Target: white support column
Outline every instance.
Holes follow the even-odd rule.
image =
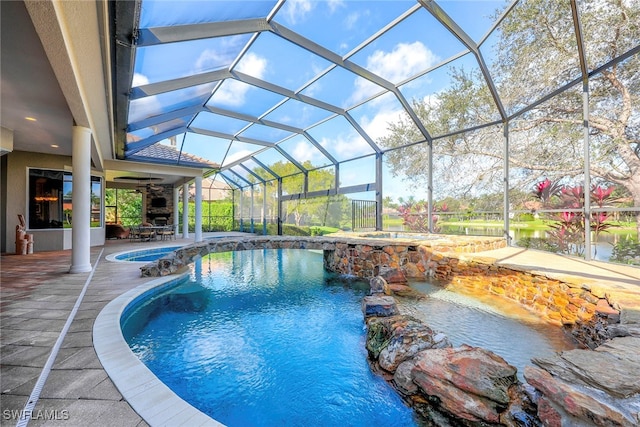
[[[283,193],[282,182],[282,177],[278,177],[277,200],[277,222],[278,228],[277,235],[283,235],[282,218],[283,206],[282,197]]]
[[[243,206],[244,192],[242,188],[240,188],[239,191],[239,209],[240,213],[239,220],[239,228],[240,232],[244,232],[243,211]]]
[[[177,235],[179,223],[179,189],[178,187],[174,187],[173,192],[173,219],[174,233]]]
[[[90,221],[91,199],[91,129],[74,125],[72,135],[72,183],[73,187],[72,198],[73,213],[72,224],[72,252],[70,273],[82,273],[91,271],[92,267],[90,261]]]
[[[254,227],[254,185],[251,185],[250,190],[251,205],[250,206],[250,232],[253,233],[255,232]]]
[[[263,196],[262,217],[262,225],[263,223],[262,230],[263,228],[262,234],[267,236],[267,185],[266,180],[264,183],[263,181]]]
[[[202,176],[196,176],[195,179],[195,242],[199,242],[203,241],[202,230]]]
[[[148,207],[147,201],[148,199],[148,190],[145,188],[141,193],[142,198],[141,211],[141,223],[145,223],[150,222],[147,217]]]
[[[189,219],[188,209],[189,191],[189,184],[183,184],[183,213],[182,217],[183,219],[182,236],[185,240],[189,238],[189,225],[188,227]]]

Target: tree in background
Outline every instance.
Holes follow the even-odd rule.
[[[499,95],[509,115],[580,76],[577,44],[568,1],[520,1],[499,26],[491,72]],[[612,183],[627,190],[635,206],[640,210],[640,66],[640,56],[636,54],[590,78],[590,169],[596,183],[608,186]],[[579,181],[583,172],[582,87],[578,84],[510,121],[510,180],[513,187],[524,189],[545,178],[555,181]],[[485,128],[434,140],[434,186],[447,195],[460,196],[470,193],[493,192],[502,185],[503,172],[502,133],[500,126]],[[414,109],[432,136],[441,135],[500,119],[484,77],[480,72],[451,67],[452,85],[429,99],[413,101]],[[579,4],[589,70],[595,69],[638,45],[640,38],[640,2],[621,0],[593,0]],[[428,171],[427,150],[420,144],[385,154],[393,174],[404,174],[417,185],[425,185]],[[391,134],[380,141],[383,146],[397,147],[425,139],[406,116],[390,126]],[[640,212],[636,217],[640,235]]]
[[[389,196],[385,196],[383,199],[383,208],[393,209],[394,210],[398,209],[399,205],[399,204],[394,202],[393,198]]]
[[[105,206],[115,206],[117,211],[117,218],[115,217],[116,211],[107,210],[106,222],[117,222],[125,226],[140,224],[142,220],[142,195],[134,190],[107,188],[105,191]],[[113,217],[108,216],[113,212]]]
[[[284,210],[283,215],[284,219],[290,218],[298,227],[302,225],[315,225],[340,227],[348,213],[347,205],[349,200],[343,195],[292,200],[283,204]],[[289,162],[280,161],[268,166],[272,171],[282,177],[282,186],[283,194],[298,194],[304,192],[304,175],[296,166]],[[309,191],[330,189],[335,187],[335,175],[330,168],[317,169],[308,160],[301,165],[309,171],[311,185]],[[260,167],[253,171],[266,180],[273,180],[272,176],[268,174]],[[268,199],[267,203],[272,205],[277,201]],[[261,202],[261,191],[257,198]]]

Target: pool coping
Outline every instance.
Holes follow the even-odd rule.
[[[119,263],[126,263],[141,264],[141,265],[149,263],[151,261],[133,261],[117,259],[118,256],[125,254],[137,252],[141,253],[146,252],[150,253],[159,252],[159,250],[165,248],[176,247],[180,248],[186,245],[182,245],[170,244],[172,245],[156,246],[151,248],[134,250],[128,250],[110,254],[105,257],[107,261]]]
[[[111,380],[123,397],[145,422],[152,426],[168,425],[177,426],[225,426],[185,401],[176,394],[155,375],[132,351],[124,338],[120,324],[121,316],[129,305],[143,294],[155,288],[167,286],[182,280],[188,273],[177,276],[165,277],[149,281],[126,292],[113,300],[102,309],[96,318],[93,329],[93,343],[97,356]]]

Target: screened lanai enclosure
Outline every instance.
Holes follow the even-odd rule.
[[[481,0],[355,1],[158,1],[145,0],[113,3],[116,20],[116,123],[120,159],[168,162],[153,156],[154,147],[173,144],[181,154],[175,164],[196,156],[211,165],[207,178],[225,194],[217,199],[231,203],[235,229],[274,234],[323,233],[325,229],[404,231],[504,235],[511,244],[606,260],[619,256],[614,252],[636,247],[640,225],[640,2],[633,0],[538,0],[504,1]]]

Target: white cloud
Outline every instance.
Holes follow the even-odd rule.
[[[352,12],[345,17],[344,22],[346,29],[351,29],[355,27],[359,20],[360,16],[361,15],[357,12]]]
[[[323,89],[322,79],[321,79],[315,82],[310,86],[303,91],[303,94],[313,98],[313,96],[314,98],[317,94],[322,93]]]
[[[224,165],[226,165],[234,162],[235,161],[248,156],[254,152],[246,149],[227,155],[227,156],[224,160]]]
[[[339,12],[339,9],[345,7],[344,0],[327,0],[323,2],[320,2],[316,0],[287,0],[281,12],[281,15],[287,23],[294,25],[304,21],[308,18],[313,10],[320,4],[326,5],[330,14],[332,15]]]
[[[291,24],[295,24],[301,21],[305,20],[308,15],[314,7],[313,2],[309,0],[290,0],[285,3],[284,8],[282,12],[287,22]]]
[[[341,134],[334,138],[322,138],[319,142],[328,152],[334,154],[339,159],[348,159],[365,154],[371,153],[372,149],[368,143],[357,133],[353,133],[348,135]]]
[[[377,49],[372,55],[368,57],[366,68],[375,74],[394,83],[398,83],[407,78],[434,65],[439,61],[438,57],[419,41],[411,43],[398,43],[391,52],[385,52]],[[361,78],[357,78],[354,84],[356,89],[348,101],[354,103],[373,95],[381,90],[381,88],[365,79]]]
[[[345,6],[343,0],[328,0],[327,4],[331,13],[335,13],[338,9]]]
[[[423,43],[417,41],[410,44],[403,43],[397,44],[392,52],[375,51],[367,60],[367,68],[386,79],[396,83],[429,67],[437,63],[438,57],[426,47]]]
[[[314,150],[310,145],[303,142],[298,142],[293,149],[292,153],[293,157],[299,161],[299,162],[303,162],[308,160],[312,162],[312,164],[316,156],[318,150]]]
[[[347,14],[343,14],[342,23],[342,33],[344,37],[343,41],[339,43],[338,53],[347,53],[351,49],[352,43],[356,43],[356,39],[350,33],[357,34],[359,33],[358,24],[363,21],[366,22],[371,13],[367,10],[363,11],[354,11]]]
[[[245,84],[233,79],[227,79],[215,93],[214,98],[218,103],[231,106],[240,106],[245,104],[246,93],[250,90],[251,86]],[[238,64],[237,70],[257,78],[262,78],[266,71],[267,66],[267,62],[266,58],[261,57],[253,53],[247,53]]]
[[[149,80],[145,75],[138,73],[134,73],[134,75],[132,81],[132,87],[136,87],[145,85],[149,84]]]
[[[236,53],[239,51],[246,41],[244,36],[233,36],[224,38],[212,48],[203,50],[194,64],[193,73],[199,73],[226,67],[234,61],[236,57]]]
[[[434,107],[438,106],[441,102],[440,96],[440,92],[438,92],[431,94],[427,95],[422,98],[422,102],[433,107]]]
[[[250,86],[244,84],[238,81],[231,79],[227,79],[216,92],[213,99],[218,103],[229,106],[240,106],[244,104],[246,92],[250,89]]]
[[[363,78],[357,77],[354,83],[355,89],[351,96],[346,100],[344,107],[348,107],[377,93],[383,90],[383,88]]]
[[[151,96],[147,97],[139,98],[131,101],[129,107],[128,123],[134,123],[149,117],[162,111],[162,106],[158,101],[157,96]],[[132,88],[149,84],[149,80],[144,74],[134,73],[132,81]]]
[[[250,52],[245,54],[241,61],[237,64],[236,69],[241,72],[262,79],[265,73],[267,66],[267,59],[259,56],[254,53]]]
[[[223,63],[228,62],[228,58],[225,58],[218,53],[218,51],[211,49],[207,49],[202,51],[195,63],[193,72],[197,74],[202,72],[220,68]]]
[[[403,116],[404,111],[387,109],[380,109],[373,118],[363,117],[361,121],[362,126],[366,133],[375,141],[376,141],[383,137],[387,136],[390,132],[388,128],[390,123],[398,123]]]

